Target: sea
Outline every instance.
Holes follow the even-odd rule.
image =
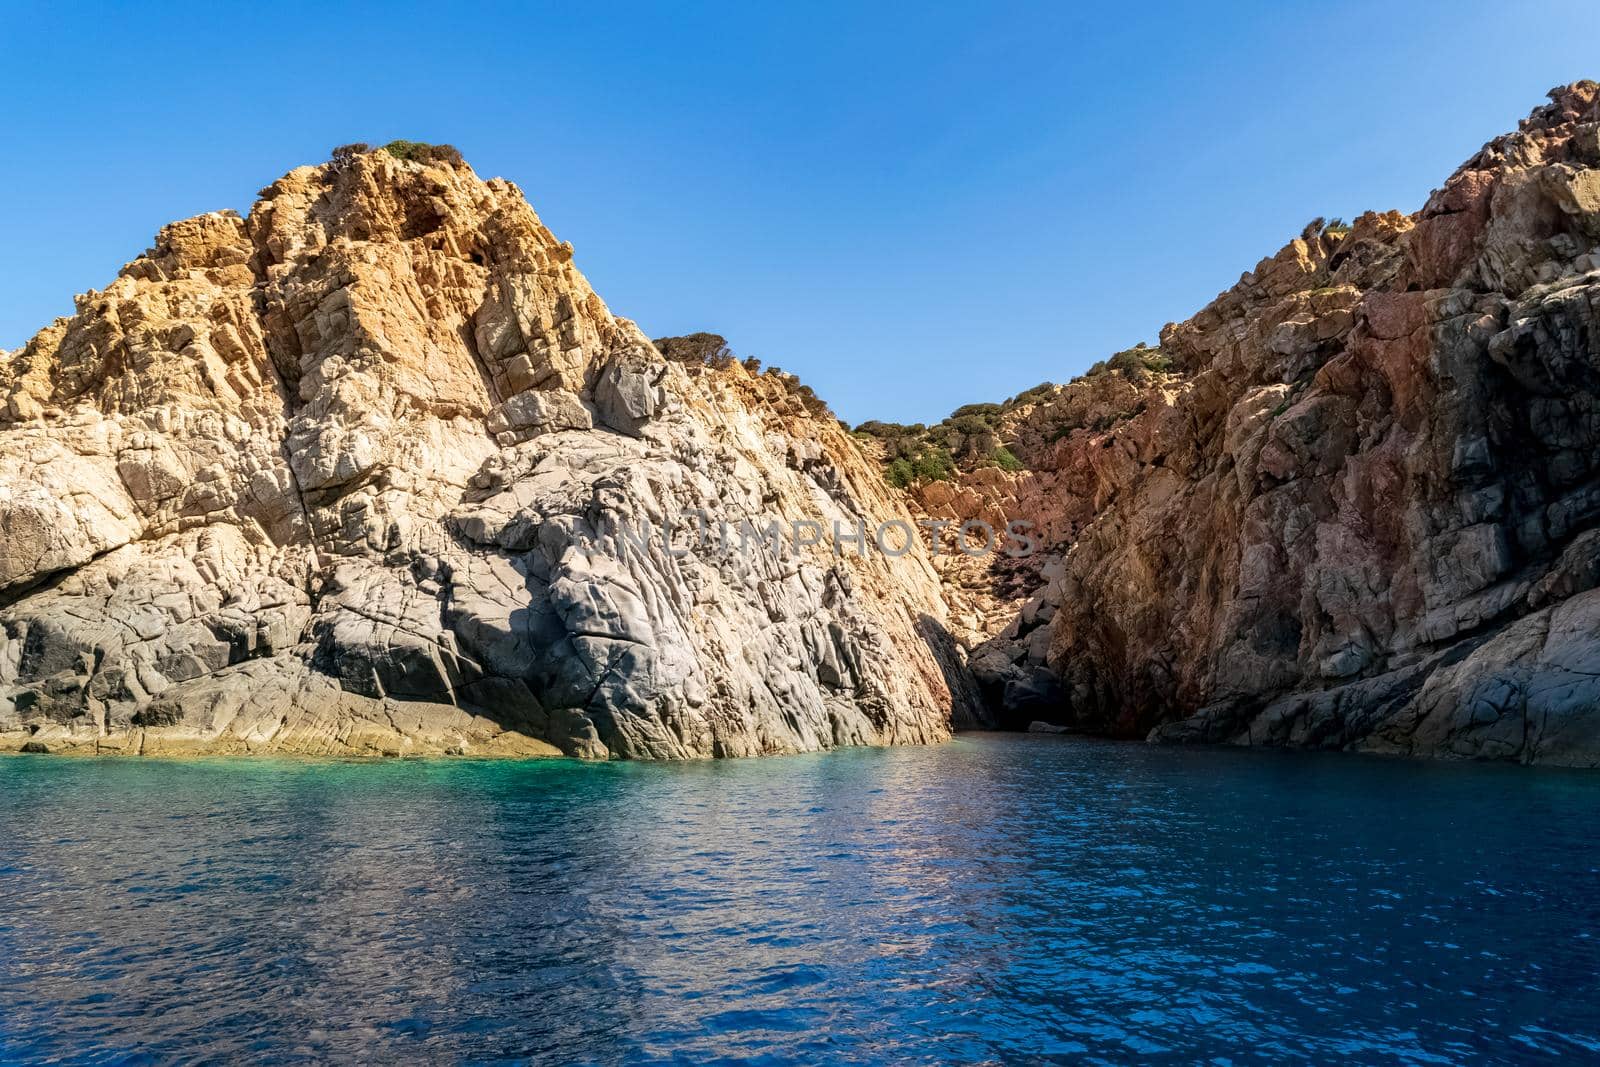
[[[1383,1063],[1536,1062],[1600,1058],[1600,772],[1278,751],[1157,747],[1065,736],[966,734],[945,745],[674,764],[563,761],[0,758],[0,1062],[99,1064],[232,1063]]]

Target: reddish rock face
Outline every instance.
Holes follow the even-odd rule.
[[[814,546],[749,566],[702,542],[691,554],[623,553],[594,525],[602,515],[767,514],[820,523],[911,518],[841,428],[786,378],[664,359],[630,321],[613,316],[512,184],[481,181],[463,164],[359,154],[287,175],[245,217],[219,212],[167,226],[152,250],[0,366],[0,747],[238,751],[554,751],[605,758],[731,755],[942,739],[950,722],[1022,725],[1035,716],[1113,735],[1600,764],[1600,85],[1583,81],[1473,156],[1416,215],[1367,213],[1348,228],[1313,225],[1152,348],[1119,353],[1099,372],[967,419],[968,469],[912,493],[923,517],[1031,522],[1045,550],[1023,560],[926,554],[837,558]],[[971,681],[946,637],[964,639],[990,711],[968,713]]]
[[[1163,329],[1160,352],[1174,370],[1137,386],[1129,381],[1114,425],[1077,423],[1069,413],[1109,394],[1109,382],[1080,381],[1029,413],[1032,427],[1061,426],[1053,443],[1035,428],[1019,434],[1031,470],[1009,487],[1007,505],[1039,517],[1061,555],[1058,573],[1037,598],[1049,638],[1044,657],[1063,685],[1058,715],[1073,726],[1112,734],[1600,764],[1600,541],[1600,88],[1588,81],[1559,90],[1514,133],[1491,142],[1413,216],[1368,213],[1347,231],[1310,229],[1190,320]],[[1016,666],[1031,629],[1020,620],[973,662]]]

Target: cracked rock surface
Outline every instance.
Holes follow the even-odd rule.
[[[1036,519],[1060,559],[1012,624],[973,654],[974,669],[1006,714],[1053,684],[1053,719],[1080,730],[1126,736],[1600,766],[1600,84],[1583,82],[1560,88],[1514,132],[1487,144],[1414,214],[1368,213],[1344,228],[1315,224],[1194,317],[1163,329],[1159,348],[1144,352],[1155,371],[1084,378],[1030,409],[1007,435],[1029,470],[1003,483],[1008,511]]]
[[[599,759],[728,756],[941,740],[974,691],[946,629],[937,578],[920,545],[900,558],[782,540],[748,552],[716,535],[715,523],[815,522],[823,531],[907,515],[833,418],[811,413],[773,376],[666,362],[631,322],[613,316],[510,182],[480,180],[466,165],[407,163],[380,151],[292,172],[265,189],[247,217],[218,212],[166,226],[152,249],[15,353],[0,354],[0,747],[99,752],[562,753]],[[713,523],[712,535],[689,537],[684,526],[697,513]]]

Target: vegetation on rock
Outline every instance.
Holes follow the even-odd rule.
[[[703,331],[685,335],[656,338],[652,342],[659,352],[670,361],[684,365],[692,370],[698,368],[725,370],[740,362],[747,373],[780,384],[787,395],[796,399],[807,413],[819,417],[833,418],[831,410],[809,385],[804,384],[798,377],[774,366],[763,371],[761,361],[751,356],[740,361],[723,335]]]
[[[721,367],[731,365],[735,357],[726,339],[722,335],[706,332],[697,332],[692,334],[654,339],[653,343],[666,359],[676,362]]]
[[[1132,348],[1117,352],[1106,360],[1094,363],[1083,377],[1091,377],[1106,373],[1119,372],[1133,380],[1141,383],[1150,379],[1151,375],[1169,373],[1173,368],[1173,360],[1159,348],[1151,348],[1141,341]]]
[[[399,160],[423,163],[441,163],[451,165],[458,165],[464,162],[462,155],[456,147],[446,144],[433,144],[404,140],[394,140],[384,145],[383,150]]]
[[[902,512],[886,491],[848,498],[874,471],[831,427],[803,416],[823,405],[799,380],[775,370],[752,377],[701,337],[695,365],[664,360],[632,321],[614,318],[516,188],[458,167],[405,166],[396,159],[450,159],[439,147],[342,145],[338,162],[296,168],[268,186],[248,216],[215,211],[164,227],[147,254],[0,365],[0,746],[50,752],[569,755],[599,759],[734,756],[942,739],[972,695],[958,650],[935,623],[945,610],[921,541],[903,558],[783,541],[769,566],[747,565],[712,533],[679,537],[691,514],[829,524],[846,498],[866,531]]]
[[[990,458],[993,464],[1009,472],[1015,472],[1025,469],[1023,464],[1010,449],[1002,445],[997,447],[991,454]]]

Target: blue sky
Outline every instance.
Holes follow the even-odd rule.
[[[163,222],[219,208],[248,209],[256,191],[293,166],[322,161],[337,143],[405,138],[456,143],[481,174],[515,179],[612,307],[655,336],[706,329],[726,334],[736,350],[800,374],[847,419],[936,420],[961,403],[1001,399],[1045,379],[1060,380],[1192,313],[1319,215],[1352,217],[1368,207],[1412,209],[1484,140],[1513,127],[1554,84],[1600,75],[1600,6],[1593,3],[1278,3],[1251,4],[853,4],[265,5],[0,5],[7,163],[0,173],[0,347],[14,347],[145,248]]]

